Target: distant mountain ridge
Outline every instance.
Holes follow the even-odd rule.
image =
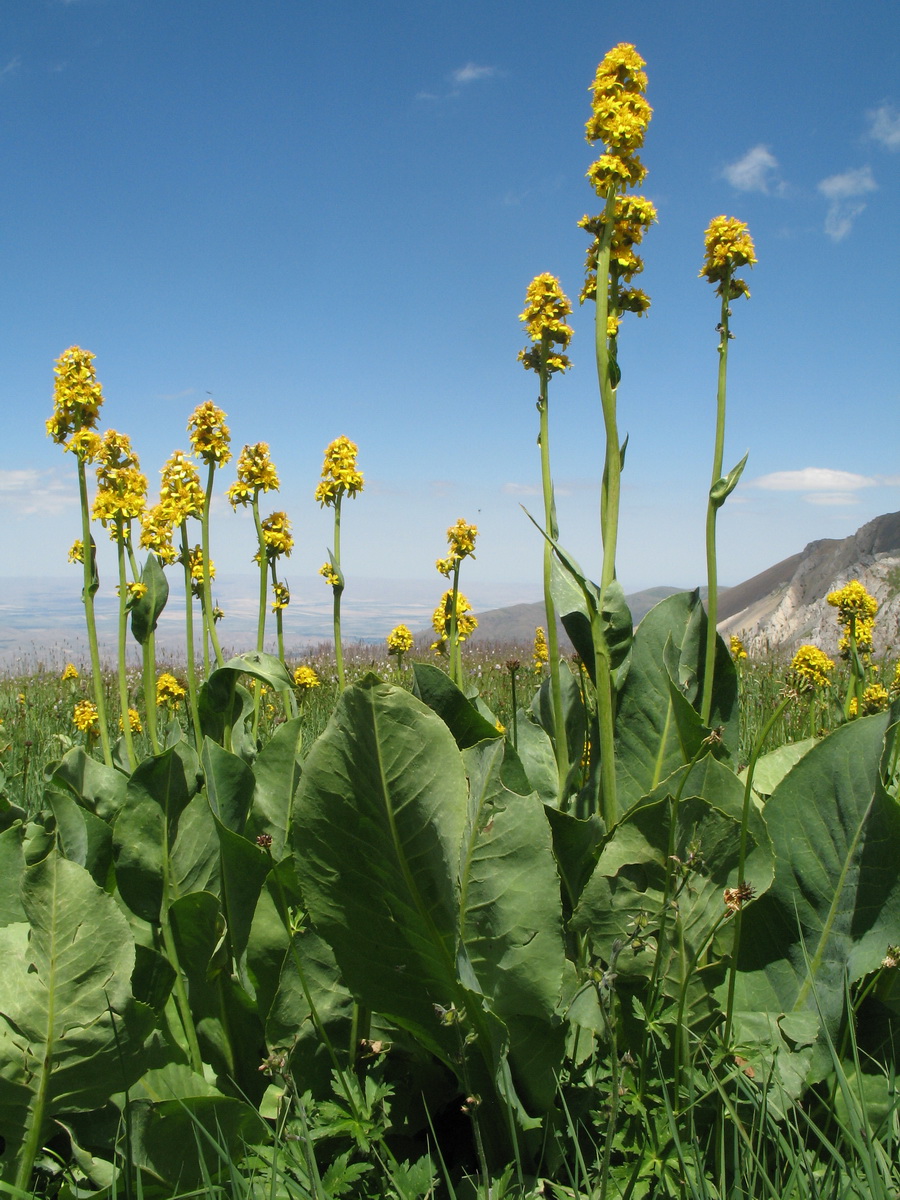
[[[858,579],[879,602],[874,649],[877,654],[900,648],[900,511],[873,518],[845,539],[824,539],[811,542],[801,551],[727,591],[719,603],[719,632],[740,635],[750,653],[778,649],[792,652],[799,644],[814,643],[830,654],[836,652],[839,633],[835,609],[827,604],[827,595],[852,579]]]
[[[532,645],[536,627],[546,627],[545,604],[541,601],[514,605],[478,613],[478,627],[471,636],[470,641],[505,643],[513,643],[524,647]],[[635,626],[649,610],[661,600],[681,590],[673,587],[661,586],[629,594],[626,598]],[[560,623],[558,623],[561,642],[568,652],[572,647]]]

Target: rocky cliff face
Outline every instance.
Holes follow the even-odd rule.
[[[835,653],[839,634],[835,609],[827,604],[826,595],[852,579],[858,579],[879,602],[874,645],[875,656],[900,654],[900,512],[877,517],[846,539],[813,541],[800,553],[723,594],[719,632],[740,635],[751,653],[765,653],[776,648],[791,653],[802,643],[814,643],[828,653]]]

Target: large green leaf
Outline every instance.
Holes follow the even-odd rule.
[[[112,833],[109,825],[88,809],[82,807],[70,796],[62,792],[49,791],[47,800],[55,821],[57,844],[62,855],[86,868],[99,886],[105,887],[112,863]]]
[[[370,1007],[412,1030],[432,1050],[446,1057],[453,1040],[435,1015],[435,1004],[446,1008],[463,1001],[457,979],[457,946],[459,911],[458,864],[467,811],[467,784],[461,757],[444,721],[406,692],[371,677],[345,691],[328,726],[309,753],[295,802],[293,838],[305,898],[317,929],[331,945],[349,988]]]
[[[854,982],[879,966],[889,944],[896,944],[900,920],[900,806],[882,787],[881,756],[889,713],[855,720],[836,730],[802,757],[774,790],[764,810],[776,857],[773,887],[744,914],[735,1003],[740,1009],[775,1012],[815,1009],[817,1000],[827,1024],[833,1028],[844,1008],[844,977]]]
[[[95,759],[86,753],[83,747],[72,747],[55,767],[49,781],[49,789],[61,790],[73,796],[77,802],[105,820],[110,821],[125,802],[127,783],[127,775]]]
[[[486,739],[496,739],[500,736],[496,726],[484,717],[444,671],[430,664],[414,663],[414,694],[426,705],[441,717],[451,731],[459,748],[464,749]]]
[[[131,606],[131,627],[133,636],[142,645],[146,645],[157,626],[158,620],[167,602],[169,591],[168,582],[155,554],[149,553],[141,573],[141,582],[148,590]]]
[[[252,839],[262,834],[272,838],[271,854],[274,860],[279,861],[289,850],[289,834],[293,801],[301,772],[301,752],[304,718],[299,716],[280,725],[255,759],[253,766],[255,789],[246,834]]]
[[[27,1188],[33,1163],[56,1114],[99,1108],[115,1093],[124,1090],[139,1076],[141,1043],[146,1030],[133,1006],[130,982],[136,952],[127,920],[111,896],[100,889],[82,867],[53,853],[23,873],[21,900],[28,921],[0,928],[0,1017],[0,1128],[6,1141],[2,1161],[4,1176]]]

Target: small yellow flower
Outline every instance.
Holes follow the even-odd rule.
[[[433,628],[439,639],[431,645],[431,649],[439,653],[445,652],[450,633],[451,626],[452,588],[444,592],[438,607],[435,609],[432,619]],[[471,604],[461,592],[457,591],[456,617],[457,637],[460,643],[468,638],[474,631],[478,623],[472,612]]]
[[[99,716],[96,704],[88,700],[81,700],[75,704],[73,715],[73,722],[78,730],[87,734],[96,734],[99,730]]]
[[[128,708],[128,715],[130,732],[138,734],[142,733],[142,725],[138,711],[133,708]],[[119,729],[124,731],[124,722],[121,716],[119,718]]]
[[[351,498],[363,490],[364,476],[357,470],[356,461],[359,447],[345,436],[340,436],[329,444],[325,451],[321,479],[315,490],[315,499],[323,506],[333,506],[340,495],[348,494]]]
[[[841,624],[849,625],[851,620],[859,620],[874,619],[878,609],[878,601],[868,593],[863,584],[858,580],[852,580],[843,587],[828,594],[827,599],[828,604],[838,609],[838,618]]]
[[[266,550],[267,561],[271,562],[282,556],[289,557],[294,546],[294,540],[291,533],[291,525],[286,513],[282,511],[273,513],[261,522],[262,535]],[[259,562],[259,550],[253,560]]]
[[[99,418],[99,411],[103,402],[102,387],[96,380],[96,373],[93,364],[95,355],[76,346],[72,346],[63,352],[54,364],[54,413],[46,423],[48,434],[57,444],[64,444],[71,435],[83,429],[94,429]]]
[[[796,678],[801,687],[814,688],[827,686],[830,682],[830,674],[836,664],[822,650],[813,645],[808,644],[800,647],[792,658],[789,669]]]
[[[386,642],[389,654],[400,656],[413,648],[413,636],[411,632],[405,624],[399,624],[387,635]]]
[[[202,515],[205,498],[196,466],[181,450],[175,450],[161,469],[160,502],[159,506],[160,518],[166,520],[171,527],[179,526],[190,517],[199,519]]]
[[[886,710],[890,702],[890,697],[887,689],[883,685],[875,683],[865,688],[862,698],[862,711],[864,715],[869,715]]]
[[[332,566],[330,562],[325,562],[319,569],[319,574],[323,576],[327,584],[334,588],[341,586],[341,582],[340,577],[336,571]]]
[[[286,609],[290,602],[291,595],[290,590],[287,584],[283,582],[276,582],[273,586],[273,596],[272,611],[277,612]]]
[[[148,589],[147,585],[141,582],[131,582],[126,584],[126,592],[129,602],[132,604],[147,594]],[[118,584],[115,591],[120,595],[120,586]]]
[[[733,660],[738,661],[748,658],[747,652],[741,638],[735,635],[731,635],[730,640],[730,648]]]
[[[178,552],[172,543],[173,527],[169,509],[161,503],[144,511],[141,517],[140,547],[154,552],[162,564],[168,565],[177,560]]]
[[[295,686],[300,690],[307,691],[319,686],[321,682],[316,672],[312,667],[306,666],[299,666],[295,669],[293,677]]]
[[[724,298],[729,301],[743,295],[749,298],[750,294],[746,282],[733,276],[734,269],[744,265],[753,266],[756,262],[755,249],[747,224],[733,217],[719,216],[711,221],[705,233],[705,261],[698,276],[718,284],[717,295],[723,295],[727,279],[728,283],[728,295]]]
[[[232,456],[230,449],[230,431],[226,423],[226,414],[210,400],[199,405],[194,411],[189,419],[187,427],[190,437],[193,452],[208,465],[222,466],[230,460]]]
[[[68,553],[68,561],[72,563],[84,563],[84,545],[82,539],[76,539],[73,543]]]
[[[186,690],[171,673],[163,673],[157,678],[156,693],[156,700],[157,706],[166,706],[176,712],[180,704],[187,694]]]
[[[468,524],[461,518],[447,530],[449,549],[448,558],[436,560],[436,569],[448,578],[464,557],[474,557],[474,549],[478,530],[476,526]]]
[[[101,436],[92,429],[85,428],[76,431],[64,445],[64,451],[71,451],[86,465],[94,462],[100,450],[102,442]]]
[[[240,504],[245,506],[253,501],[259,493],[280,488],[279,476],[270,458],[268,443],[260,442],[252,446],[248,445],[244,446],[239,457],[237,467],[237,481],[228,489],[226,494],[234,509]]]
[[[64,682],[71,680],[77,680],[79,677],[79,673],[76,667],[72,663],[68,663],[65,668],[61,676],[61,680]]]
[[[535,669],[539,671],[543,666],[549,662],[549,652],[544,628],[539,626],[535,630],[533,652],[533,664]]]

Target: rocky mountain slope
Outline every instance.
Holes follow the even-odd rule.
[[[809,543],[804,550],[724,593],[720,601],[719,630],[725,635],[740,634],[749,652],[764,653],[777,648],[791,653],[800,643],[814,643],[830,654],[835,651],[839,634],[835,609],[827,604],[826,595],[852,579],[859,579],[879,603],[874,646],[876,655],[900,652],[900,512],[877,517],[845,539],[825,539]]]

